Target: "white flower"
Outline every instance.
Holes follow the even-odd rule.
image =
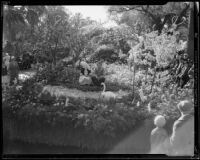
[[[22,88],[22,86],[18,86],[20,85],[16,86],[16,90],[21,90]]]
[[[140,102],[138,101],[136,105],[138,108],[140,106]]]

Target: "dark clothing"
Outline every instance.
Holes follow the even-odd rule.
[[[10,85],[13,85],[14,84],[14,80],[17,79],[18,80],[19,67],[16,61],[11,61],[9,65],[9,69],[10,79]]]
[[[85,73],[85,69],[81,67],[81,73],[86,76]],[[90,73],[92,73],[90,72],[92,71],[87,69],[88,76]]]
[[[98,78],[94,76],[91,77],[91,78],[94,85],[99,86],[101,86],[101,83],[104,82],[105,82],[105,78],[103,77]]]
[[[4,76],[8,74],[7,68],[8,67],[4,66],[2,68],[2,76]]]
[[[186,115],[182,116],[176,121],[175,122],[173,126],[173,131],[172,135],[170,139],[171,146],[173,150],[172,156],[173,155],[187,155],[192,156],[194,153],[194,117],[191,113],[191,115]]]
[[[187,83],[190,79],[188,73],[188,72],[190,69],[189,62],[183,63],[182,61],[179,65],[179,66],[176,73],[177,78],[176,79],[177,84],[178,82],[178,87],[179,87],[183,88]]]
[[[34,62],[34,56],[32,56],[28,54],[24,54],[22,58],[22,69],[30,69],[31,68],[31,64],[35,63]],[[21,67],[20,66],[20,68],[21,68]]]

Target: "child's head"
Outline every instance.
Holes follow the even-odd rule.
[[[184,100],[180,102],[179,103],[177,106],[178,108],[182,114],[186,114],[191,112],[193,108],[193,104],[189,101],[188,100]]]
[[[154,120],[154,125],[156,125],[158,127],[164,127],[164,126],[166,123],[165,117],[161,115],[157,115]]]

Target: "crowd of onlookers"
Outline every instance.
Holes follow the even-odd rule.
[[[36,64],[34,56],[29,53],[28,52],[23,54],[22,56],[18,56],[16,57],[11,54],[3,52],[2,65],[2,75],[3,85],[4,83],[7,87],[8,83],[9,85],[13,85],[15,82],[16,80],[18,83],[18,74],[20,70],[25,70],[30,69],[32,68],[32,64]]]
[[[161,115],[157,115],[154,120],[154,125],[155,123],[156,128],[153,129],[151,133],[151,149],[150,153],[153,154],[165,154],[175,156],[193,156],[194,154],[194,106],[190,101],[186,100],[180,102],[177,106],[181,114],[180,118],[174,122],[171,135],[168,135],[166,130],[164,128],[166,121],[165,117]]]

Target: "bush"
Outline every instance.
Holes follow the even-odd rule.
[[[37,82],[46,81],[46,84],[51,84],[53,85],[58,84],[73,83],[78,82],[79,75],[79,71],[71,67],[65,67],[63,63],[59,63],[55,66],[54,66],[51,64],[47,64],[39,69],[38,70],[36,73],[36,74],[35,78]]]
[[[45,143],[51,145],[74,146],[91,149],[96,149],[96,150],[104,148],[110,149],[126,134],[132,130],[140,121],[150,116],[144,108],[133,107],[132,105],[115,102],[100,102],[94,99],[81,99],[69,98],[68,106],[65,106],[65,97],[61,97],[57,98],[47,94],[44,96],[38,96],[38,92],[40,89],[39,85],[31,85],[31,81],[26,81],[26,85],[23,86],[23,90],[16,90],[9,93],[13,99],[7,98],[3,103],[3,130],[9,130],[10,134],[12,138],[30,142],[33,143]],[[37,100],[33,97],[37,95]]]
[[[90,61],[94,61],[93,62],[102,60],[107,61],[112,63],[116,61],[118,59],[118,55],[115,51],[113,47],[108,45],[103,45],[99,47],[98,47],[94,54],[90,57]]]

